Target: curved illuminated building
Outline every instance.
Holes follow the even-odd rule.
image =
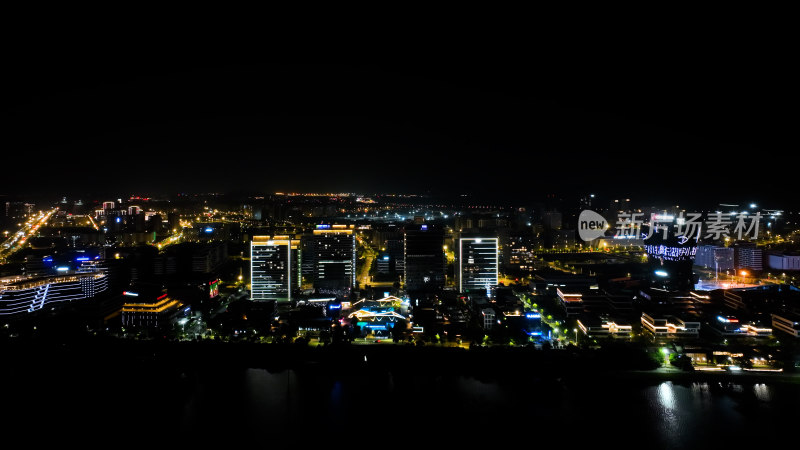
[[[76,273],[56,276],[31,277],[21,276],[0,279],[0,316],[22,316],[40,311],[47,311],[68,302],[87,299],[107,290],[108,286],[107,277],[104,273]]]
[[[698,245],[699,233],[690,238],[681,237],[676,235],[678,225],[677,220],[682,220],[669,215],[653,215],[658,220],[649,238],[647,237],[650,232],[650,225],[643,226],[644,248],[648,256],[649,276],[652,287],[675,291],[684,291],[693,289],[696,281],[692,268]]]

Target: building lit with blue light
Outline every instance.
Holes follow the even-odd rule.
[[[363,300],[353,303],[347,314],[353,324],[359,326],[363,335],[372,332],[378,334],[384,334],[392,329],[398,321],[404,321],[408,319],[405,313],[408,307],[408,302],[397,297],[390,296],[377,300]]]
[[[692,268],[698,248],[699,234],[688,237],[677,236],[677,231],[682,219],[666,214],[653,214],[649,224],[645,227],[647,231],[643,235],[644,248],[648,258],[651,286],[671,291],[685,291],[693,288],[697,280]]]

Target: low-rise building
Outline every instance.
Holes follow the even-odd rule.
[[[793,255],[773,254],[768,255],[768,264],[770,268],[780,270],[800,270],[800,255]]]
[[[794,337],[800,337],[800,315],[790,312],[785,311],[771,314],[772,320],[772,326],[776,329],[789,334]]]
[[[744,323],[734,316],[722,314],[718,314],[708,322],[710,329],[720,335],[727,337],[768,337],[772,335],[772,329],[756,321],[752,321]]]
[[[643,328],[655,336],[664,337],[696,337],[699,335],[700,325],[700,321],[686,320],[670,315],[660,315],[653,313],[643,313],[641,319]]]
[[[610,336],[616,338],[631,338],[632,326],[625,321],[617,318],[612,318],[608,316],[582,315],[577,321],[578,328],[587,336],[593,338]]]
[[[564,292],[558,287],[556,291],[560,300],[561,306],[565,310],[567,317],[572,317],[577,316],[583,313],[583,294],[574,292],[570,293]]]

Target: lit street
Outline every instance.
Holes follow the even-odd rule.
[[[2,244],[0,248],[0,260],[4,260],[9,256],[23,247],[28,240],[36,235],[38,231],[42,226],[46,225],[49,219],[56,213],[58,209],[52,209],[46,212],[41,212],[36,216],[23,223],[19,231],[8,237]]]

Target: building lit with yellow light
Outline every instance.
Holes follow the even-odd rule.
[[[189,311],[189,307],[184,307],[183,303],[178,300],[169,297],[165,290],[156,296],[150,295],[143,290],[139,291],[129,290],[122,293],[126,300],[121,311],[123,326],[154,329],[161,329],[166,328],[173,324],[177,319],[181,315]]]
[[[661,337],[688,337],[695,338],[699,336],[700,322],[695,320],[687,320],[670,315],[661,316],[654,313],[643,313],[641,317],[642,328],[654,336]]]
[[[577,321],[578,328],[588,337],[596,338],[599,337],[609,337],[627,339],[631,338],[632,326],[625,321],[617,318],[613,318],[605,316],[583,315]]]

